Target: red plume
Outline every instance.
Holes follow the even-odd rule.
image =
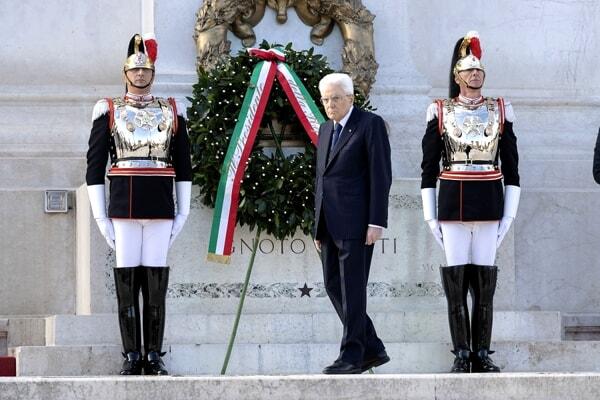
[[[480,44],[479,38],[475,37],[474,37],[470,39],[470,48],[471,54],[479,59],[481,59],[482,55],[482,50]]]
[[[147,56],[153,61],[151,62],[155,62],[157,58],[158,48],[157,43],[155,39],[146,39],[144,42]]]

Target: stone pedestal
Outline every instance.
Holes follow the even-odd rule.
[[[392,0],[362,0],[375,15],[375,53],[380,66],[371,95],[372,103],[389,124],[394,180],[391,197],[389,229],[376,247],[370,280],[368,304],[396,362],[385,372],[444,372],[451,361],[438,268],[445,260],[422,220],[419,195],[421,139],[425,129],[425,111],[432,98],[446,97],[451,50],[458,38],[471,28],[480,30],[486,69],[485,96],[503,96],[513,103],[516,115],[515,128],[519,142],[522,195],[518,217],[499,253],[500,279],[497,298],[497,329],[494,335],[499,363],[508,370],[596,369],[594,361],[600,353],[597,342],[559,342],[560,316],[555,311],[575,313],[579,316],[599,311],[600,249],[596,240],[600,223],[600,191],[591,176],[592,151],[600,122],[600,36],[596,28],[600,10],[594,1],[544,2],[507,1],[502,3]],[[92,108],[96,99],[123,94],[121,71],[128,39],[141,29],[141,1],[70,2],[25,0],[3,9],[0,35],[11,39],[0,47],[0,171],[1,315],[10,318],[8,346],[13,347],[23,374],[51,374],[49,367],[64,362],[64,374],[115,373],[120,351],[115,319],[116,304],[112,275],[114,258],[90,217],[84,182],[85,160]],[[299,236],[281,242],[265,236],[261,240],[240,330],[240,347],[235,349],[232,370],[243,373],[317,372],[336,355],[340,326],[323,289],[321,267],[310,238]],[[232,265],[207,264],[205,254],[212,212],[195,199],[189,220],[172,249],[169,262],[173,270],[167,303],[171,320],[167,333],[169,367],[179,373],[215,373],[224,351],[254,235],[242,227],[237,230]],[[185,100],[196,80],[193,29],[197,0],[154,0],[156,34],[160,45],[154,94]],[[309,30],[290,9],[288,24],[278,25],[271,10],[255,29],[258,41],[293,42],[297,49],[310,48]],[[73,196],[68,214],[43,214],[43,189],[68,189]],[[341,66],[342,39],[337,28],[316,51],[326,55],[336,69]],[[477,26],[465,26],[465,15],[477,15]],[[301,297],[300,286],[312,287],[311,296]],[[85,337],[63,335],[70,330],[88,333]],[[239,40],[230,34],[234,52],[241,48]],[[420,334],[427,342],[413,341]],[[294,361],[285,369],[290,353]]]
[[[445,264],[443,252],[435,242],[423,220],[418,180],[395,180],[390,195],[389,228],[385,230],[384,236],[375,246],[368,289],[368,308],[374,312],[409,310],[445,310],[445,303],[439,277],[439,267]],[[237,303],[255,235],[243,227],[236,229],[234,240],[235,251],[228,266],[205,261],[213,211],[200,204],[195,190],[191,213],[183,230],[170,251],[169,262],[171,269],[168,299],[170,312],[234,312]],[[249,313],[300,312],[329,312],[333,309],[324,290],[321,263],[310,237],[300,235],[281,241],[265,235],[259,239],[258,250],[244,311]],[[113,253],[108,247],[88,213],[80,213],[85,220],[78,223],[78,259],[89,253],[89,280],[85,271],[86,261],[80,264],[78,279],[77,304],[81,314],[114,312],[116,307],[112,269],[114,265]],[[500,271],[496,302],[497,309],[514,309],[515,283],[514,246],[511,233],[499,250],[498,261]],[[80,208],[87,203],[87,191],[80,189],[77,197]],[[302,297],[299,288],[305,284],[312,289],[309,296]],[[84,283],[79,277],[85,277]]]

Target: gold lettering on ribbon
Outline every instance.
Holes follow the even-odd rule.
[[[234,152],[232,156],[232,161],[229,165],[228,177],[227,179],[231,184],[234,181],[239,165],[241,157],[248,140],[254,120],[256,116],[263,93],[264,89],[264,82],[258,82],[246,117],[243,123],[243,126],[236,144]]]
[[[289,77],[291,78],[285,80],[289,81],[288,82],[292,91],[297,99],[299,104],[311,126],[315,132],[318,132],[320,124],[319,122],[308,105],[306,100],[301,90],[293,78]]]

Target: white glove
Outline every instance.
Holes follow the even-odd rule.
[[[510,228],[511,225],[516,215],[519,203],[520,195],[520,187],[511,185],[505,186],[504,202],[504,206],[503,217],[499,223],[497,241],[497,247],[499,247]]]
[[[514,218],[513,218],[509,216],[503,216],[503,217],[499,223],[497,239],[497,248],[499,248],[504,238],[509,230]]]
[[[105,188],[104,184],[87,186],[90,203],[92,209],[92,213],[100,231],[110,248],[114,250],[115,248],[115,236],[112,221],[107,216],[106,211]]]
[[[437,219],[434,219],[426,221],[436,241],[440,246],[443,250],[444,249],[443,238],[442,234],[441,227],[438,220]]]
[[[96,218],[96,222],[101,233],[104,237],[108,245],[111,249],[115,250],[115,235],[113,225],[111,219],[107,218]]]
[[[191,189],[192,181],[180,181],[175,183],[176,185],[177,213],[174,219],[170,238],[169,247],[170,248],[174,242],[177,236],[182,230],[190,211]]]
[[[174,219],[172,229],[169,245],[169,249],[171,247],[175,240],[178,235],[181,231],[182,230],[187,218],[187,215],[185,215],[177,214]]]
[[[444,249],[443,240],[441,229],[439,222],[437,218],[436,195],[436,188],[422,188],[421,191],[424,218],[428,225],[437,243]]]

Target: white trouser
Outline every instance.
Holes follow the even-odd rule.
[[[167,267],[167,256],[168,252],[173,220],[130,219],[112,219],[115,235],[116,257],[116,267],[119,268],[143,266],[154,267]]]
[[[499,221],[486,221],[484,222],[440,222],[442,233],[447,265],[451,266],[468,264],[485,265],[494,265],[495,261],[497,245],[497,238]]]

